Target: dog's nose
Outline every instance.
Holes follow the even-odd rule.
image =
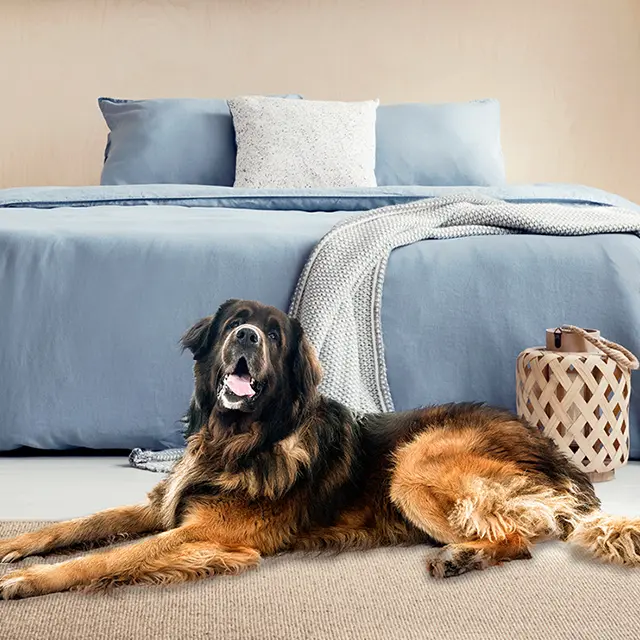
[[[259,334],[253,329],[249,327],[241,327],[236,334],[236,339],[237,343],[243,346],[255,346],[259,344],[260,340]]]

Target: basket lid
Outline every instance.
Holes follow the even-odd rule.
[[[602,353],[598,348],[586,340],[583,336],[573,332],[564,331],[559,327],[546,330],[546,349],[552,351],[567,353]],[[600,331],[593,329],[585,329],[589,334],[595,338],[600,338]]]

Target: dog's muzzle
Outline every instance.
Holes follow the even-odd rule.
[[[230,364],[223,379],[223,389],[228,389],[236,398],[252,399],[261,390],[261,383],[256,379],[261,368],[258,364],[262,361],[263,338],[260,331],[252,325],[246,324],[238,327],[228,338],[227,349],[230,355]]]

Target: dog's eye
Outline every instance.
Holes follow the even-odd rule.
[[[279,335],[277,331],[271,331],[267,334],[270,340],[277,341],[279,337]]]
[[[238,327],[239,325],[240,327],[241,321],[238,319],[236,319],[229,323],[228,328],[233,329]]]

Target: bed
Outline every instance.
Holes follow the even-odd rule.
[[[257,190],[222,187],[163,185],[9,189],[0,192],[0,450],[6,451],[25,446],[43,449],[169,448],[183,443],[181,418],[187,408],[192,388],[191,359],[179,349],[179,337],[194,321],[213,312],[228,297],[256,299],[287,311],[301,269],[317,242],[339,221],[377,207],[452,194],[483,195],[518,203],[537,202],[625,207],[640,214],[640,207],[610,193],[575,185],[531,185],[492,187],[391,187],[321,190]],[[515,358],[522,349],[543,343],[545,329],[565,322],[600,329],[603,335],[639,353],[640,287],[640,239],[624,233],[568,237],[522,234],[421,241],[392,251],[383,290],[382,323],[389,383],[396,410],[449,401],[482,401],[515,409]],[[640,459],[640,395],[631,394],[631,456]]]

